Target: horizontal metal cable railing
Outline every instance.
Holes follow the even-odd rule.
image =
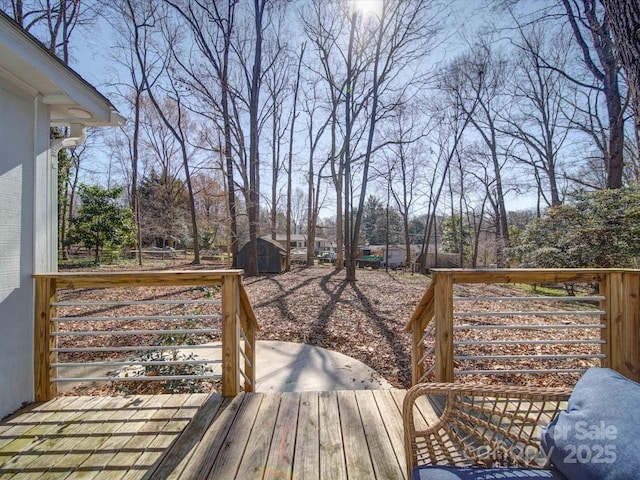
[[[58,353],[58,360],[50,366],[57,369],[53,382],[59,383],[131,381],[178,381],[193,380],[200,381],[221,379],[221,311],[222,305],[219,286],[204,287],[177,290],[174,295],[219,296],[215,299],[149,299],[122,301],[59,301],[51,303],[58,315],[50,319],[57,326],[51,335],[56,338],[57,347],[52,348],[52,353]],[[132,287],[123,292],[118,289],[105,289],[104,294],[126,294],[129,298],[147,294],[146,290],[138,293],[139,287]],[[73,348],[67,345],[83,345],[87,337],[96,337],[101,346]],[[197,353],[183,353],[199,346],[204,355]],[[74,290],[65,290],[65,295],[74,295]],[[127,342],[127,345],[109,345],[115,342]],[[83,375],[86,371],[93,372],[91,376]],[[81,361],[72,361],[74,357],[80,357]],[[77,329],[68,329],[73,324]],[[197,345],[205,340],[206,345]],[[127,346],[135,349],[127,351]]]
[[[423,297],[407,326],[412,332],[413,383],[435,380],[449,382],[455,380],[481,382],[488,376],[496,376],[513,383],[538,382],[527,377],[546,374],[545,382],[570,385],[588,366],[610,366],[629,376],[638,376],[638,301],[640,282],[638,271],[590,269],[568,270],[448,270],[433,270],[433,282]],[[478,283],[493,285],[492,290],[500,289],[499,284],[512,283],[537,285],[546,284],[560,285],[566,282],[575,287],[580,283],[597,288],[597,295],[569,296],[493,295],[464,296],[454,295],[454,285],[467,284],[468,288]],[[461,291],[473,291],[473,287]]]
[[[240,269],[217,271],[171,272],[63,273],[34,275],[36,282],[36,397],[41,400],[56,397],[58,384],[73,382],[107,382],[156,381],[174,382],[205,382],[220,381],[225,396],[238,394],[241,382],[245,391],[252,391],[255,383],[255,333],[258,327],[249,301],[242,285]]]
[[[580,373],[590,366],[598,364],[607,357],[602,351],[601,329],[606,328],[599,320],[606,312],[591,305],[595,301],[598,305],[607,299],[603,296],[563,297],[559,296],[523,297],[454,297],[454,375],[503,375]],[[475,306],[476,310],[456,310],[457,306],[462,307]],[[500,334],[514,337],[509,340],[496,339]],[[567,339],[569,335],[579,335],[581,340]],[[516,310],[521,304],[526,310]]]

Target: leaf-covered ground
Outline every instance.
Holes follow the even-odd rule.
[[[358,359],[377,371],[396,387],[407,388],[411,381],[411,359],[410,336],[405,327],[431,279],[417,274],[358,269],[356,282],[346,282],[344,271],[337,271],[331,266],[317,266],[310,268],[299,267],[288,273],[244,278],[244,284],[260,326],[257,340],[275,340],[305,343],[330,349]],[[517,340],[511,345],[469,345],[456,347],[455,355],[475,355],[475,360],[455,360],[456,370],[491,369],[503,370],[517,368],[526,369],[584,368],[598,362],[589,358],[539,359],[557,354],[590,355],[600,353],[598,344],[582,344],[583,339],[597,339],[597,330],[540,329],[535,325],[546,324],[596,323],[593,316],[474,315],[457,316],[459,324],[532,325],[524,329],[456,330],[456,341],[499,340]],[[169,294],[171,298],[190,299],[201,298],[209,293],[197,288],[154,288],[61,291],[60,298],[78,301],[99,301],[115,294],[118,299],[164,298]],[[595,306],[583,303],[538,303],[477,300],[473,302],[456,301],[455,311],[472,310],[476,312],[550,310],[595,310]],[[459,380],[532,385],[569,385],[575,382],[576,374],[545,375],[511,374],[490,376],[466,375]],[[533,295],[511,285],[479,285],[455,285],[454,295],[458,297],[486,297],[529,296]],[[119,393],[123,386],[116,382],[112,385],[74,389],[73,394]],[[212,269],[215,265],[207,264],[196,267],[176,260],[144,269]],[[100,328],[106,330],[138,329],[142,326],[123,322],[106,322]],[[95,346],[98,337],[74,337],[72,346]],[[63,359],[89,362],[105,359],[88,353]],[[137,393],[155,393],[149,385],[126,382],[128,392],[135,384]],[[134,337],[139,345],[156,345],[158,340],[147,336]],[[558,340],[580,340],[570,346],[539,342]],[[504,355],[525,355],[531,359],[512,361],[503,359]],[[114,336],[105,340],[113,345],[133,339]],[[196,339],[196,343],[205,343],[220,339],[211,335]],[[67,322],[68,330],[87,329],[86,325]],[[133,314],[124,308],[120,311],[107,313],[114,317]],[[102,267],[106,270],[130,270],[138,267]],[[487,354],[499,355],[493,359],[484,359]],[[426,343],[433,345],[433,337],[428,337]],[[97,310],[98,315],[107,314]],[[168,328],[161,325],[154,328]]]
[[[351,356],[365,363],[380,373],[396,387],[407,387],[411,379],[410,334],[404,331],[406,324],[427,287],[429,278],[413,274],[365,270],[357,270],[357,282],[346,282],[344,271],[337,271],[326,265],[310,268],[304,268],[283,274],[245,279],[245,286],[260,324],[258,339],[300,342],[322,347]]]

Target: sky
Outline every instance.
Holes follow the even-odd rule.
[[[113,69],[118,67],[110,58],[116,34],[111,26],[102,18],[96,25],[91,28],[90,34],[80,35],[74,39],[72,47],[70,64],[72,68],[109,98],[118,109],[118,98],[113,93],[113,87],[109,86],[113,75]],[[471,32],[478,29],[483,21],[495,19],[496,14],[488,8],[489,0],[454,0],[448,5],[452,12],[451,16],[459,19],[459,24],[463,26],[462,31],[442,45],[434,57],[434,61],[453,56],[458,49],[458,45],[464,42],[464,32]],[[97,138],[92,141],[97,144],[90,153],[92,161],[88,170],[93,172],[94,177],[99,177],[117,169],[117,165],[109,165],[110,161],[107,152],[108,148],[100,143],[104,140]],[[535,207],[535,196],[528,194],[518,195],[512,192],[508,194],[507,206],[508,210],[521,210]],[[375,11],[377,0],[361,0],[363,5],[366,9]],[[527,5],[535,9],[540,2],[536,0],[528,0]],[[269,177],[265,171],[263,178]]]

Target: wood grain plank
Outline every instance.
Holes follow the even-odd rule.
[[[59,416],[50,417],[52,422],[58,422],[57,427],[37,439],[31,446],[12,458],[4,467],[18,470],[22,475],[36,479],[42,476],[50,469],[57,466],[66,455],[68,451],[69,439],[74,438],[76,444],[84,435],[82,424],[92,417],[93,409],[108,403],[98,397],[94,397],[88,402],[83,402],[81,398],[69,405],[67,411],[61,411]],[[69,473],[74,467],[61,468]],[[66,420],[62,420],[65,413],[69,416]],[[78,410],[78,405],[87,410]]]
[[[149,421],[168,399],[168,395],[159,395],[157,396],[143,397],[130,399],[128,408],[115,412],[114,419],[110,418],[98,425],[91,437],[87,439],[87,443],[94,447],[94,451],[78,468],[82,470],[99,470],[98,474],[94,477],[99,480],[105,477],[104,469],[131,436],[126,434],[119,436],[113,434],[128,421],[143,419]],[[120,478],[126,471],[116,472],[111,477]]]
[[[129,441],[135,444],[135,448],[142,451],[141,455],[136,459],[135,465],[127,471],[124,478],[138,478],[145,477],[153,471],[168,452],[168,448],[175,440],[181,431],[171,424],[178,420],[184,428],[188,423],[188,415],[196,415],[197,409],[195,405],[186,409],[188,413],[181,415],[180,412],[185,410],[185,403],[179,409],[175,403],[168,404],[162,407],[173,406],[173,409],[164,408],[156,409],[143,409],[138,412],[137,417],[146,421],[134,437]]]
[[[280,406],[271,444],[271,449],[269,453],[267,464],[265,469],[264,480],[274,480],[287,479],[291,478],[293,469],[294,451],[296,440],[296,434],[298,426],[298,414],[301,396],[300,393],[291,392],[281,395]]]
[[[73,421],[60,425],[60,430],[46,439],[38,448],[39,451],[33,451],[34,456],[27,459],[31,461],[28,467],[22,468],[20,477],[25,479],[56,478],[66,478],[74,473],[80,462],[92,455],[94,451],[90,446],[90,440],[95,429],[116,412],[128,403],[126,399],[105,397],[75,397],[78,401],[65,407],[70,412],[79,413],[80,415],[73,417]],[[98,470],[82,471],[74,477],[92,478],[97,475]],[[68,462],[70,458],[74,458],[72,462]],[[42,456],[35,456],[40,452]]]
[[[145,451],[150,440],[158,439],[158,433],[162,432],[165,443],[161,448],[167,448],[181,431],[171,427],[171,421],[178,413],[189,397],[189,394],[172,394],[155,413],[150,420],[142,425],[131,422],[126,422],[114,433],[119,437],[130,437],[129,439],[123,438],[118,452],[107,464],[106,469],[111,470],[139,473],[136,464]],[[188,419],[183,419],[181,424],[182,428],[188,423]]]
[[[320,469],[320,454],[319,411],[318,394],[314,392],[302,392],[300,399],[298,418],[298,423],[294,453],[292,480],[318,480]]]
[[[435,339],[435,378],[437,382],[454,382],[454,365],[453,361],[454,355],[453,338],[454,334],[453,325],[453,285],[452,276],[446,273],[433,273],[434,291]]]
[[[243,479],[262,479],[264,474],[273,437],[277,417],[279,412],[281,395],[276,393],[271,393],[263,396],[261,404],[256,417],[255,424],[251,426],[251,430],[248,437],[247,445],[242,457],[236,476]]]
[[[54,401],[45,409],[35,412],[30,412],[23,421],[16,419],[16,422],[20,421],[15,427],[6,431],[3,436],[8,442],[0,450],[0,466],[3,470],[8,469],[14,469],[18,470],[28,467],[33,464],[37,457],[46,452],[42,446],[51,437],[55,439],[64,432],[68,425],[72,425],[76,419],[82,415],[82,407],[85,402],[79,397],[74,397],[70,401],[62,402]],[[44,463],[45,467],[51,463]]]
[[[141,479],[153,469],[175,448],[177,450],[173,453],[174,461],[174,472],[178,471],[178,475],[183,469],[191,454],[189,449],[181,450],[179,446],[179,438],[184,435],[189,426],[197,421],[202,407],[208,400],[213,397],[219,406],[222,397],[216,395],[212,396],[205,394],[191,394],[185,400],[176,414],[167,422],[160,427],[159,423],[154,424],[152,429],[143,427],[135,437],[125,446],[125,450],[129,448],[139,449],[143,451],[141,455],[130,468],[125,476],[126,480],[134,480]],[[189,431],[192,435],[191,442],[198,441],[206,429],[207,424],[197,433],[193,428]]]
[[[381,418],[390,440],[391,448],[395,455],[400,466],[403,478],[406,478],[405,467],[406,463],[404,447],[404,430],[401,410],[395,401],[390,390],[375,390],[373,395],[380,413]]]
[[[255,421],[257,413],[264,396],[264,394],[252,393],[254,394],[247,395],[240,408],[221,448],[210,472],[207,478],[211,480],[226,479],[232,479],[236,477],[236,473],[240,463]]]
[[[98,274],[94,272],[61,272],[53,274],[33,274],[32,278],[48,278],[55,279],[58,288],[93,288],[146,286],[221,285],[223,275],[242,276],[242,270],[200,270],[198,271],[147,271],[125,272],[102,272]]]
[[[10,457],[6,456],[11,452],[17,452],[21,449],[16,445],[10,445],[17,440],[25,448],[30,443],[20,439],[20,437],[30,437],[37,435],[44,434],[57,427],[56,422],[51,420],[55,416],[60,418],[60,411],[65,409],[68,411],[72,409],[70,405],[74,402],[78,402],[77,407],[81,406],[82,402],[78,397],[70,397],[63,399],[57,399],[46,403],[36,408],[9,418],[2,424],[7,427],[0,435],[0,465]],[[47,430],[47,426],[52,427]]]
[[[363,446],[368,448],[375,472],[375,478],[387,480],[399,480],[405,478],[403,465],[399,463],[398,458],[393,449],[391,442],[372,392],[368,390],[355,391],[355,397],[357,401],[362,421],[362,425],[366,438],[366,442]]]
[[[205,479],[212,467],[225,441],[228,432],[245,399],[245,395],[239,395],[232,398],[221,398],[218,408],[214,409],[214,399],[210,399],[199,413],[196,421],[187,428],[176,444],[180,446],[178,452],[186,450],[191,451],[191,458],[182,472],[182,477],[174,477],[173,473],[176,469],[171,467],[176,458],[172,451],[161,464],[159,469],[144,477],[150,480],[174,478]],[[199,433],[200,424],[207,425],[199,441],[191,443],[188,434],[193,430]]]
[[[340,419],[340,424],[342,431],[342,446],[344,453],[347,475],[352,478],[374,478],[374,469],[371,456],[368,448],[362,421],[356,398],[356,391],[337,391]]]
[[[320,431],[320,478],[323,480],[332,480],[346,478],[346,468],[344,454],[342,446],[342,435],[340,424],[339,410],[337,396],[336,392],[320,392],[318,397],[319,407]]]
[[[239,338],[240,338],[238,325],[239,301],[239,280],[237,276],[228,275],[223,277],[222,296],[222,396],[236,396],[239,392]]]

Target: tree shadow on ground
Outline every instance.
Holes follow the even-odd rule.
[[[392,318],[389,318],[379,314],[368,298],[358,287],[355,283],[352,283],[352,288],[363,307],[368,314],[370,320],[373,322],[380,333],[385,340],[394,356],[395,362],[398,367],[399,376],[406,388],[409,384],[411,368],[411,355],[398,340],[397,335],[388,326],[396,321]],[[406,375],[409,371],[409,376]]]

